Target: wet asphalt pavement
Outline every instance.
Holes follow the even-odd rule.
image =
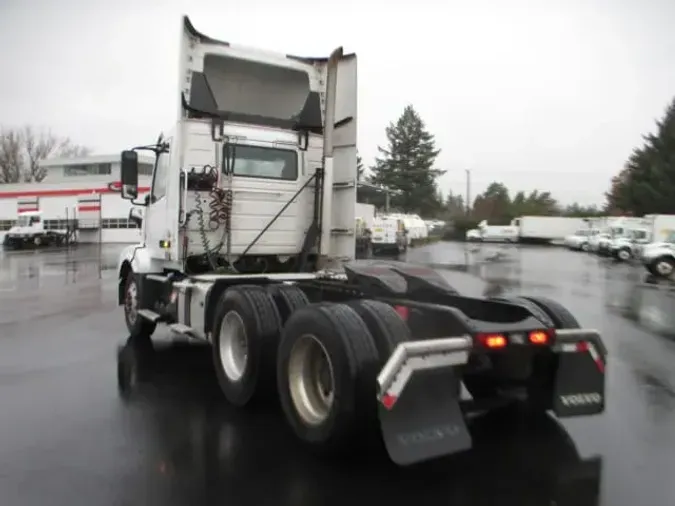
[[[471,295],[512,293],[545,295],[564,303],[586,327],[601,330],[608,349],[607,412],[600,416],[556,422],[549,417],[526,425],[508,410],[473,419],[474,450],[413,468],[396,468],[380,450],[343,461],[325,461],[309,454],[295,442],[275,405],[244,412],[229,408],[218,393],[207,347],[160,338],[148,369],[147,383],[126,401],[117,394],[115,349],[126,340],[121,309],[115,305],[115,270],[118,247],[84,248],[72,252],[0,253],[0,500],[1,506],[90,505],[288,505],[359,504],[566,505],[627,505],[661,506],[675,503],[675,328],[675,292],[664,287],[640,284],[642,269],[560,249],[483,246],[467,252],[461,244],[443,243],[411,251],[407,259],[448,269],[443,272],[457,289]]]

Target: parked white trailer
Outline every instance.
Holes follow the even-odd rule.
[[[519,242],[530,243],[540,243],[563,242],[566,237],[572,235],[579,230],[585,228],[589,228],[588,223],[582,218],[547,216],[522,216],[513,220],[512,225],[518,228],[518,238]]]
[[[487,221],[483,220],[478,225],[476,229],[467,230],[466,237],[466,241],[475,241],[491,243],[503,242],[512,243],[517,242],[518,238],[518,228],[511,225],[489,225]]]
[[[147,350],[157,324],[166,324],[173,332],[211,344],[215,376],[226,400],[237,407],[275,394],[290,429],[305,444],[326,451],[344,451],[365,436],[381,438],[394,463],[406,465],[466,450],[472,446],[467,414],[519,398],[531,412],[554,412],[560,417],[601,414],[605,409],[606,350],[598,332],[583,328],[561,304],[539,297],[517,297],[505,300],[463,297],[439,273],[420,265],[382,261],[354,262],[356,191],[357,58],[338,49],[328,58],[306,58],[245,48],[200,34],[185,17],[182,23],[177,124],[153,145],[122,152],[122,197],[144,208],[141,243],[123,250],[118,264],[119,297],[130,338],[117,357],[120,393],[127,395],[137,376],[135,350]],[[138,149],[150,149],[158,156],[149,197],[138,203]],[[462,385],[474,399],[461,398]]]

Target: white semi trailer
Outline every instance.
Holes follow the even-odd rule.
[[[402,466],[470,448],[471,438],[464,415],[483,400],[514,398],[515,391],[533,410],[552,410],[559,416],[591,415],[604,411],[605,349],[597,331],[582,330],[572,315],[559,304],[543,298],[478,299],[459,295],[438,273],[424,267],[397,262],[370,261],[354,262],[356,187],[357,58],[338,49],[328,58],[305,58],[244,48],[199,33],[185,17],[181,29],[180,69],[176,124],[153,144],[121,153],[122,196],[143,207],[142,243],[125,249],[119,260],[119,296],[131,342],[147,343],[158,324],[166,325],[174,332],[211,343],[216,376],[227,401],[244,407],[265,391],[278,394],[287,421],[298,439],[323,450],[343,450],[378,425],[391,459]],[[150,194],[139,203],[138,198],[138,150],[152,150],[157,157]],[[121,352],[118,365],[120,386],[128,385],[136,362]],[[462,383],[473,399],[460,397]]]

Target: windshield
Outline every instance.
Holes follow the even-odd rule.
[[[17,221],[17,225],[21,227],[26,227],[30,226],[32,216],[24,215],[19,215]]]
[[[292,180],[296,180],[298,176],[298,159],[296,150],[243,145],[233,145],[234,157],[234,175],[239,176],[271,179]]]

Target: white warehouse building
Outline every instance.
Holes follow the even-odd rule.
[[[46,177],[38,183],[0,184],[0,236],[12,226],[21,212],[40,211],[45,229],[64,229],[68,220],[78,219],[79,242],[134,243],[141,239],[140,231],[128,218],[131,202],[122,199],[114,187],[120,180],[120,154],[44,160],[40,165],[46,170]],[[139,194],[147,193],[151,185],[154,156],[139,155]]]

